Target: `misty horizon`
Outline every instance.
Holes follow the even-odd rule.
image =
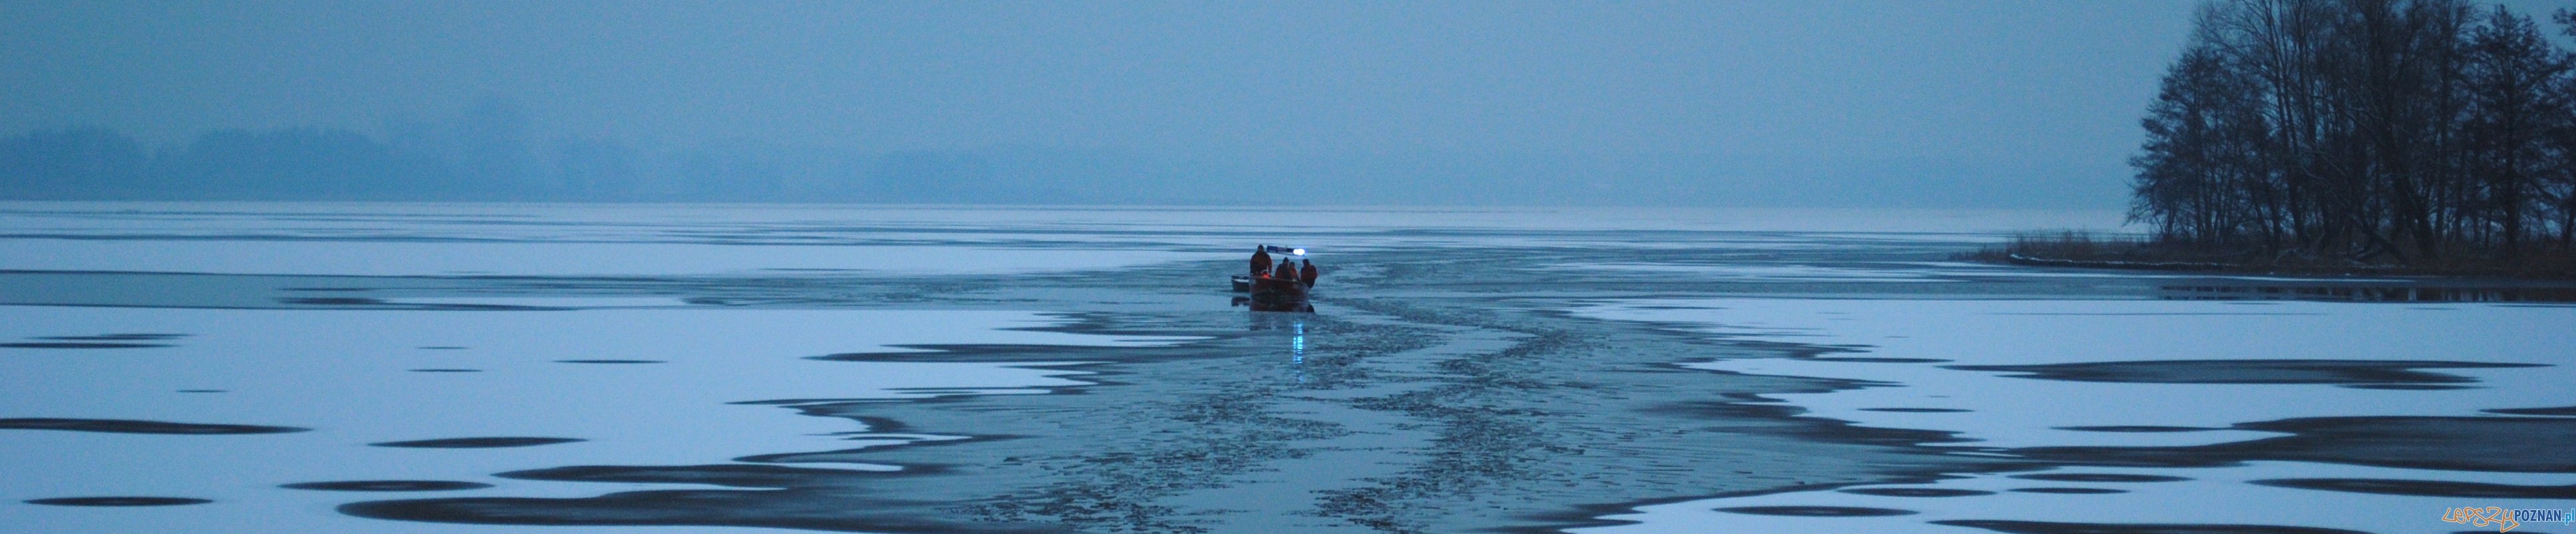
[[[1004,147],[973,150],[870,152],[736,140],[685,147],[648,147],[610,139],[562,137],[538,142],[490,133],[515,129],[465,124],[445,126],[414,125],[412,136],[377,136],[350,129],[317,127],[213,131],[185,144],[147,145],[119,131],[90,128],[40,131],[0,139],[0,160],[15,164],[13,177],[71,176],[74,180],[15,180],[6,197],[23,200],[214,200],[941,203],[954,204],[1631,205],[1686,205],[1744,207],[2085,207],[2106,185],[2043,179],[2019,181],[2016,196],[1997,203],[1972,186],[2009,183],[1960,161],[1921,158],[1839,161],[1829,158],[1740,158],[1706,154],[1482,154],[1434,152],[1278,156],[1221,160],[1168,157],[1119,150]],[[1246,191],[1269,191],[1267,198],[1245,197]]]
[[[340,5],[322,2],[29,5],[0,10],[0,45],[22,52],[0,61],[0,199],[706,201],[1052,204],[1675,205],[1681,206],[2117,208],[2126,205],[2140,113],[2187,34],[2191,3],[2063,3],[1712,5],[1398,4],[768,4],[755,9],[692,3]]]

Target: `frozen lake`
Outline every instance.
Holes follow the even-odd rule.
[[[2050,211],[1328,208],[1306,210],[463,204],[0,203],[0,473],[0,523],[17,532],[735,532],[789,529],[864,532],[1741,532],[2276,533],[2500,531],[2508,524],[2445,521],[2458,509],[2528,510],[2510,532],[2576,532],[2576,314],[2565,287],[2512,281],[2308,278],[2029,268],[1959,262],[1954,255],[2029,229],[2116,228],[2119,213]],[[1246,311],[1224,287],[1250,244],[1308,246],[1324,271],[1312,315]]]

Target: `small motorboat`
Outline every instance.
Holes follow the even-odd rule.
[[[1306,283],[1294,278],[1273,277],[1266,274],[1237,274],[1230,278],[1233,291],[1248,293],[1246,297],[1237,297],[1236,302],[1257,311],[1312,312],[1312,307],[1307,301],[1311,287]],[[1307,249],[1264,245],[1261,250],[1281,258],[1283,262],[1289,259],[1298,259],[1306,256]]]
[[[1269,301],[1274,302],[1302,302],[1306,300],[1310,288],[1299,280],[1269,277],[1252,278],[1249,296],[1255,302]]]

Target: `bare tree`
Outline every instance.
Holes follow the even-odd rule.
[[[2569,108],[2576,96],[2568,55],[2543,37],[2530,19],[2498,7],[2484,12],[2462,0],[2228,0],[2203,5],[2193,34],[2143,121],[2148,136],[2137,159],[2132,218],[2154,224],[2162,241],[2199,247],[2313,257],[2422,263],[2517,256],[2543,226],[2557,225],[2560,249],[2569,247],[2570,207],[2576,207],[2576,131]]]

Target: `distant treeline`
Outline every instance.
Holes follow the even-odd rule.
[[[611,139],[565,137],[533,142],[513,129],[470,127],[421,127],[376,136],[345,128],[305,127],[217,130],[172,146],[150,147],[119,131],[97,128],[50,129],[0,138],[0,200],[261,200],[839,202],[932,202],[982,199],[986,202],[1015,203],[1048,199],[1078,203],[1089,199],[1063,190],[1064,181],[1005,188],[991,175],[1012,172],[1013,161],[950,153],[902,152],[861,156],[838,150],[749,142],[721,142],[676,149],[653,149]],[[1133,176],[1151,172],[1120,168]]]
[[[0,135],[0,200],[191,200],[733,202],[1055,204],[1677,205],[1891,207],[2099,207],[2118,200],[2124,192],[2108,180],[2070,180],[2068,167],[2024,161],[2001,166],[1922,158],[1865,159],[1823,154],[1800,158],[1670,154],[1605,155],[1438,152],[1201,155],[1188,157],[1113,149],[994,147],[948,150],[868,150],[743,139],[681,143],[533,133],[525,113],[504,102],[475,106],[446,121],[389,121],[378,128],[306,127],[216,130],[170,142],[147,142],[108,128],[57,128]]]
[[[2235,253],[2257,263],[2284,262],[2284,258],[2412,265],[2505,265],[2537,256],[2564,258],[2576,244],[2576,105],[2576,62],[2529,18],[2496,6],[2478,6],[2462,0],[2226,0],[2203,5],[2188,45],[2167,75],[2143,122],[2148,136],[2136,159],[2132,218],[2152,224],[2159,243]],[[2554,15],[2560,24],[2576,23],[2564,8]]]
[[[535,136],[526,112],[507,100],[495,98],[445,121],[392,121],[370,133],[338,126],[216,130],[179,142],[151,147],[127,134],[108,128],[55,128],[0,138],[0,200],[158,200],[868,202],[1088,203],[1102,201],[1101,190],[1123,193],[1126,201],[1188,202],[1219,193],[1186,187],[1147,188],[1145,193],[1096,186],[1107,179],[1181,182],[1174,171],[1132,158],[1105,158],[1035,151],[983,154],[925,151],[862,153],[842,149],[745,140],[722,140],[679,146],[629,142],[611,137]]]

